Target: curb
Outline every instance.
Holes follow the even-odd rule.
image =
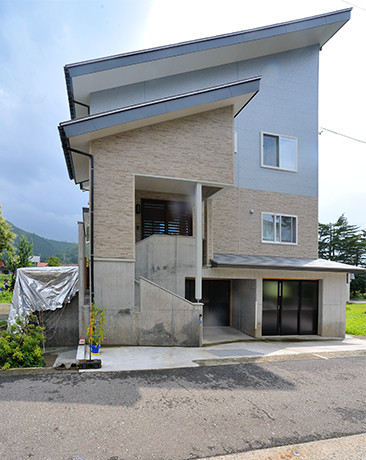
[[[61,368],[45,367],[32,367],[30,368],[13,368],[5,370],[0,369],[0,378],[5,377],[17,376],[38,375],[56,374],[61,372],[75,373],[79,370],[75,368],[66,369],[66,368],[59,369]]]
[[[211,366],[223,365],[242,364],[262,363],[273,362],[293,361],[310,360],[318,360],[322,359],[325,360],[338,358],[366,356],[366,350],[352,350],[348,351],[323,352],[315,353],[311,352],[307,353],[302,353],[286,354],[266,356],[235,357],[223,358],[215,358],[204,360],[194,360],[192,361],[202,367]]]

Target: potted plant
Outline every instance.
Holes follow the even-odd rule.
[[[89,344],[90,350],[91,355],[99,355],[101,343],[104,339],[105,322],[105,309],[99,308],[93,304],[92,305],[90,311],[89,325],[87,329],[87,336]]]

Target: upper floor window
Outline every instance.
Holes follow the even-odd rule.
[[[292,137],[272,134],[262,133],[261,138],[262,153],[261,158],[261,166],[264,167],[272,168],[290,171],[297,171],[297,139]]]
[[[266,213],[262,213],[262,242],[286,243],[289,244],[297,244],[297,217],[295,216],[283,215]]]

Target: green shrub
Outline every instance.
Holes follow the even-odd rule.
[[[43,333],[44,328],[35,325],[35,315],[31,315],[28,319],[22,318],[18,318],[16,324],[5,330],[1,331],[0,340],[0,367],[4,369],[24,367],[41,367],[45,366],[42,346],[45,341]]]

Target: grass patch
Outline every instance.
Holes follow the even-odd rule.
[[[366,336],[366,303],[362,304],[355,304],[347,305],[346,310],[346,334],[357,335],[362,336]]]
[[[6,291],[4,292],[0,292],[0,303],[11,303],[12,299],[13,293],[12,291]]]
[[[0,291],[0,303],[11,303],[13,294],[13,292],[8,290],[6,291]],[[7,275],[1,274],[0,277],[0,288],[3,289],[4,287],[4,282],[6,278],[10,284],[10,281],[11,275]]]
[[[9,282],[10,284],[11,275],[9,274],[0,274],[0,286],[4,286],[3,285],[6,278]]]

